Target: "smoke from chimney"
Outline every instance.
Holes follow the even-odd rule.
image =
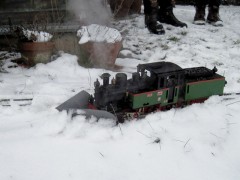
[[[107,25],[110,20],[111,16],[111,13],[109,9],[106,5],[106,0],[69,0],[68,3],[68,8],[69,10],[74,12],[77,17],[79,18],[80,22],[81,22],[87,25],[92,24],[96,24]]]

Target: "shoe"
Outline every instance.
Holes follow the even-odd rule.
[[[161,23],[157,21],[156,17],[153,15],[145,15],[145,24],[149,31],[152,33],[160,35],[165,34],[165,31]]]
[[[205,25],[206,24],[205,21],[205,7],[207,6],[198,6],[200,7],[196,7],[196,12],[194,18],[193,24],[200,25]]]
[[[223,22],[220,18],[219,13],[219,6],[211,6],[213,7],[209,7],[209,11],[208,15],[207,20],[208,23],[214,26],[223,26]]]
[[[159,9],[158,14],[157,20],[161,22],[162,23],[164,23],[172,25],[178,27],[187,27],[187,24],[182,22],[177,19],[173,13],[173,7],[166,7],[168,8],[163,8],[165,9],[161,8]]]

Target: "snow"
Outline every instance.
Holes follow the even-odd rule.
[[[121,41],[122,39],[121,35],[117,29],[112,28],[105,26],[94,24],[92,24],[88,26],[82,26],[80,30],[77,32],[77,36],[81,38],[80,39],[79,44],[83,44],[89,42],[102,42],[113,43]]]
[[[26,29],[24,29],[23,32],[24,36],[26,36],[29,40],[33,40],[32,39],[33,34],[36,39],[34,39],[34,42],[47,42],[51,40],[53,36],[49,33],[48,32],[38,31],[33,31]]]
[[[113,76],[117,72],[101,69],[87,69],[78,65],[76,56],[65,53],[61,53],[57,59],[47,64],[39,64],[29,70],[22,67],[11,68],[14,64],[10,62],[11,56],[4,61],[3,69],[5,73],[0,73],[0,99],[9,98],[33,98],[32,104],[28,106],[17,106],[12,100],[10,107],[0,106],[0,179],[33,180],[54,179],[63,180],[74,179],[91,180],[102,179],[157,180],[161,179],[170,180],[216,180],[235,180],[240,179],[240,125],[239,121],[240,113],[240,97],[235,95],[224,97],[215,96],[210,98],[202,104],[195,104],[182,109],[172,109],[168,111],[150,114],[144,119],[127,122],[115,127],[112,121],[103,119],[98,122],[93,118],[87,120],[82,116],[78,116],[73,119],[65,112],[59,112],[54,108],[83,89],[93,94],[93,83],[102,73],[107,72]],[[178,6],[174,10],[177,17],[188,24],[188,28],[177,28],[164,24],[167,34],[160,36],[150,34],[144,26],[144,19],[142,15],[114,23],[113,25],[123,36],[123,48],[116,64],[124,67],[120,72],[125,72],[130,77],[132,72],[136,71],[137,64],[149,62],[164,61],[173,62],[184,68],[198,66],[217,67],[220,74],[224,74],[228,82],[225,88],[225,92],[239,92],[240,88],[240,52],[240,21],[239,7],[229,6],[223,6],[220,10],[220,15],[224,23],[224,27],[215,27],[208,24],[204,26],[199,26],[192,24],[195,9],[191,6]],[[159,143],[153,142],[160,139]]]

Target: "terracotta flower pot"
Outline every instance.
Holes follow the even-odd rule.
[[[114,67],[116,59],[122,47],[122,41],[117,42],[113,43],[101,42],[90,42],[92,41],[85,43],[80,45],[81,50],[84,52],[85,56],[90,64],[95,67],[105,67],[110,68]]]
[[[26,63],[28,66],[32,66],[38,63],[45,63],[49,62],[51,56],[55,47],[54,43],[52,42],[21,42],[19,45],[19,49],[22,55],[22,56],[26,62]]]
[[[117,29],[114,29],[109,27],[96,24],[92,24],[88,26],[82,26],[80,30],[78,31],[77,36],[80,37],[79,43],[80,47],[80,49],[83,55],[81,58],[86,64],[94,67],[107,68],[112,68],[115,66],[115,62],[120,50],[122,47],[122,41],[123,41],[122,37],[120,33]]]

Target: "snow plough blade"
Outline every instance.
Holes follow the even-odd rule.
[[[87,109],[88,107],[90,95],[89,93],[85,91],[82,91],[80,92],[63,103],[56,108],[59,111],[67,110],[66,111],[72,110],[83,109]]]
[[[88,109],[90,95],[89,93],[85,91],[82,91],[77,94],[60,105],[56,108],[58,111],[62,111],[67,110],[65,111],[71,112],[73,117],[78,115],[82,115],[87,117],[85,118],[89,118],[93,116],[97,118],[98,119],[102,118],[107,119],[111,119],[116,120],[117,118],[113,114],[103,110]]]

